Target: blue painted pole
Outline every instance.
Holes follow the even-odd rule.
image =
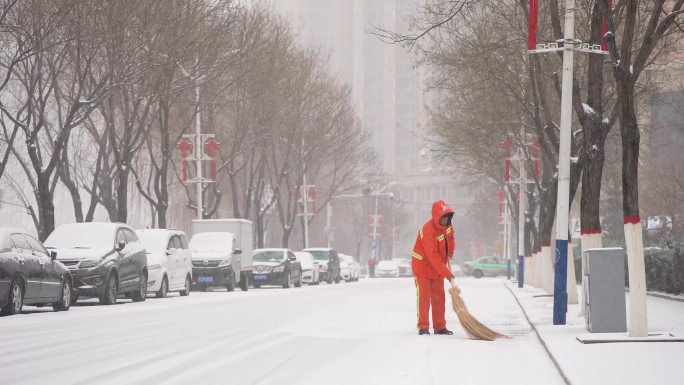
[[[517,275],[518,279],[518,288],[523,288],[524,286],[524,268],[525,258],[523,255],[519,255],[518,258],[518,262],[516,268]]]
[[[511,267],[511,262],[510,258],[508,258],[507,263],[507,279],[510,280],[511,280],[511,274],[512,270]]]
[[[567,268],[568,246],[568,241],[564,239],[558,239],[556,242],[556,248],[554,288],[553,325],[566,325],[567,301]]]

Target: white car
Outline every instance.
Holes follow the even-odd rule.
[[[348,282],[358,281],[360,274],[360,264],[354,260],[353,256],[343,254],[339,254],[340,260],[340,272],[341,278]]]
[[[399,267],[396,261],[388,260],[381,260],[377,265],[375,271],[375,277],[399,277]]]
[[[318,285],[320,282],[320,265],[315,263],[314,262],[314,257],[309,252],[301,251],[297,251],[299,252],[294,252],[296,259],[300,262],[302,270],[302,281],[308,285]]]
[[[408,259],[404,258],[393,258],[395,259],[391,259],[396,262],[398,266],[399,270],[399,275],[403,277],[410,277],[413,275],[412,272],[412,268],[411,263]]]
[[[147,253],[148,269],[149,274],[147,292],[156,294],[158,298],[165,298],[168,292],[179,292],[181,296],[189,296],[192,280],[192,264],[191,255],[185,233],[180,231],[160,229],[135,230],[138,237],[143,244]]]

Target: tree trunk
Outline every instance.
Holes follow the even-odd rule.
[[[51,234],[55,227],[53,195],[50,189],[50,183],[48,175],[42,174],[38,174],[37,182],[38,186],[37,197],[39,212],[39,222],[38,235],[41,242],[42,242]]]

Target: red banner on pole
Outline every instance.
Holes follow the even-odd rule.
[[[604,51],[608,51],[608,49],[607,42],[605,37],[608,31],[607,28],[606,16],[605,15],[603,19],[602,32],[602,38],[601,49]],[[609,12],[613,11],[612,10],[612,0],[609,0],[609,8],[610,8]]]
[[[528,50],[536,50],[537,34],[537,29],[538,7],[538,0],[530,0],[529,18],[528,39]]]

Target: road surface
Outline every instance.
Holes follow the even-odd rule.
[[[416,328],[416,301],[413,280],[408,278],[392,279],[363,279],[359,282],[286,289],[278,288],[251,289],[247,292],[192,292],[188,298],[174,294],[165,299],[150,298],[140,304],[124,300],[113,306],[99,306],[96,302],[80,303],[67,312],[55,313],[46,308],[25,307],[23,314],[0,318],[0,384],[325,384],[560,384],[564,382],[501,279],[459,279],[465,301],[479,319],[493,328],[513,337],[509,340],[490,342],[468,340],[451,310],[447,306],[447,326],[455,332],[454,336],[418,336]]]

